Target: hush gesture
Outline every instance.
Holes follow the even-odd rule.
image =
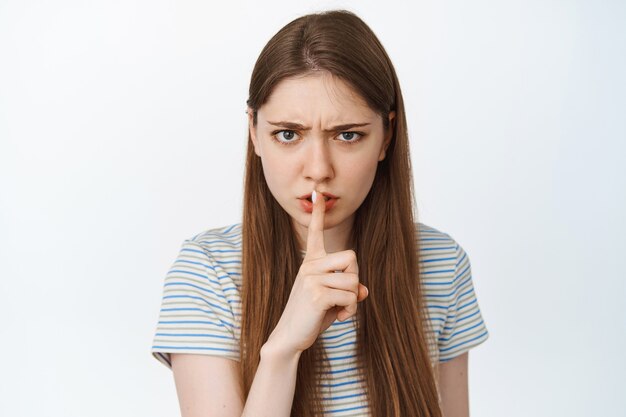
[[[322,193],[312,192],[313,207],[312,215],[308,230],[306,254],[299,270],[283,313],[269,340],[277,340],[286,352],[300,353],[312,346],[318,336],[336,320],[344,321],[357,313],[357,303],[368,297],[368,289],[359,282],[357,258],[353,249],[327,254],[324,245],[324,229],[325,203]]]

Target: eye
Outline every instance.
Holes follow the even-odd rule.
[[[364,135],[362,132],[356,132],[351,131],[347,132],[343,132],[339,134],[339,137],[341,137],[344,139],[348,139],[347,141],[341,140],[340,141],[345,143],[348,144],[352,144],[356,143],[360,141]]]
[[[272,139],[279,143],[280,144],[285,145],[289,145],[295,142],[296,141],[292,140],[296,135],[295,131],[289,130],[278,130],[272,132]],[[281,140],[281,135],[283,140],[284,139],[288,141],[285,141]]]

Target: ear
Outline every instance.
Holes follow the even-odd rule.
[[[379,156],[378,161],[383,161],[386,155],[386,151],[390,143],[393,136],[395,123],[395,117],[396,113],[395,111],[391,111],[388,116],[389,120],[389,127],[385,133],[385,135]]]
[[[250,135],[251,140],[252,140],[256,156],[260,156],[260,153],[257,138],[257,130],[253,123],[253,111],[249,106],[246,111],[246,112],[248,116],[248,124]]]

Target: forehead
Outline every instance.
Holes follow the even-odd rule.
[[[320,72],[294,78],[284,79],[276,85],[267,102],[258,111],[268,118],[279,116],[283,118],[300,119],[322,118],[326,120],[347,119],[373,119],[377,113],[371,109],[364,100],[349,84],[327,72]]]

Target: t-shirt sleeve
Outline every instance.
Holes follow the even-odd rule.
[[[188,239],[183,242],[178,255],[164,279],[162,302],[151,351],[154,357],[171,369],[170,353],[188,353],[220,356],[240,361],[239,347],[234,328],[236,324],[235,316],[224,290],[233,283],[226,276],[219,276],[215,260],[209,251],[192,240]]]
[[[478,302],[473,283],[470,260],[463,248],[455,241],[455,261],[453,278],[449,292],[449,302],[444,327],[438,339],[439,353],[439,362],[447,362],[487,340],[489,336]]]

